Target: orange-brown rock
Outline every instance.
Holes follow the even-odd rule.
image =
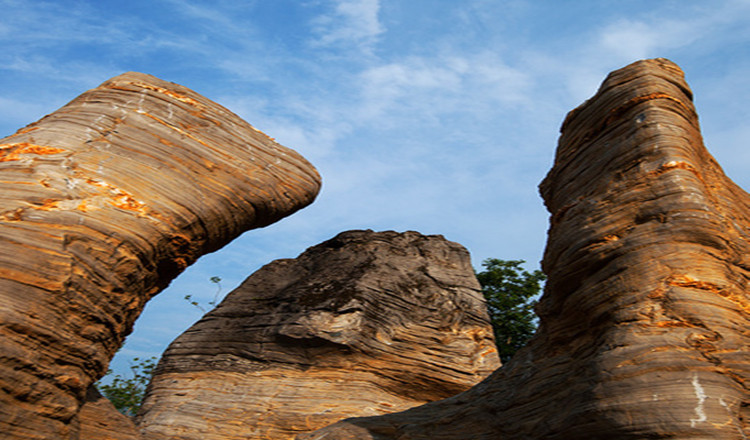
[[[610,74],[595,96],[567,116],[553,167],[540,189],[552,217],[543,265],[549,280],[539,305],[540,329],[528,346],[481,384],[458,396],[396,414],[344,421],[300,438],[309,440],[358,439],[428,439],[432,440],[483,439],[747,439],[750,435],[750,298],[747,291],[750,274],[750,196],[730,181],[703,146],[692,95],[679,67],[665,59],[640,61]]]
[[[311,431],[346,417],[388,413],[446,397],[464,391],[500,366],[484,301],[466,249],[439,236],[426,236],[413,232],[348,231],[306,251],[297,258],[275,261],[258,270],[213,310],[171,344],[158,365],[139,416],[139,426],[146,439],[292,439],[298,433]]]
[[[81,440],[140,440],[141,438],[135,424],[131,418],[119,412],[111,402],[105,397],[101,395],[95,386],[91,386],[87,393],[86,400],[77,415],[77,422],[79,425],[78,438]]]
[[[0,431],[5,439],[76,439],[75,417],[90,385],[102,374],[147,301],[201,255],[216,250],[246,230],[271,223],[313,202],[321,182],[315,169],[298,154],[278,144],[224,108],[186,88],[139,73],[125,73],[83,94],[62,108],[0,141],[0,372]]]

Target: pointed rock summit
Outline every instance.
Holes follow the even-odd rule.
[[[296,259],[277,260],[259,269],[218,306],[169,345],[150,384],[138,422],[145,439],[201,440],[258,439],[274,440],[289,439],[348,417],[390,413],[454,395],[481,381],[500,365],[486,307],[466,249],[439,236],[426,236],[413,232],[348,231],[307,250]]]
[[[278,144],[223,107],[182,86],[139,73],[125,73],[89,90],[62,108],[0,141],[0,432],[3,439],[78,439],[77,414],[90,385],[105,373],[109,361],[132,328],[145,303],[202,254],[215,251],[248,229],[269,225],[311,203],[320,189],[320,178],[315,168],[297,153]]]
[[[540,329],[530,344],[484,382],[457,396],[399,413],[376,417],[350,419],[299,438],[308,440],[359,439],[457,440],[462,439],[667,439],[747,439],[750,435],[750,329],[750,196],[728,179],[703,145],[690,90],[678,66],[664,58],[637,62],[610,74],[594,97],[566,116],[553,168],[539,188],[552,217],[543,267],[549,278],[539,306]]]

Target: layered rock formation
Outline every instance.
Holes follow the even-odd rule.
[[[120,413],[110,401],[99,393],[95,386],[91,386],[87,393],[86,400],[77,415],[77,422],[79,426],[78,433],[79,440],[140,440],[141,438],[137,429],[130,417]]]
[[[214,251],[247,229],[267,225],[311,203],[320,188],[320,179],[314,168],[298,154],[281,146],[227,110],[184,87],[142,74],[127,72],[87,92],[54,113],[0,141],[0,369],[0,431],[5,439],[75,439],[75,417],[91,383],[101,376],[146,302],[200,255]]]
[[[693,439],[747,439],[750,435],[750,319],[750,196],[730,181],[703,146],[692,95],[680,69],[666,59],[640,61],[610,74],[595,96],[568,115],[564,123],[554,166],[540,188],[552,218],[543,266],[549,280],[539,305],[540,329],[529,345],[483,383],[458,396],[396,414],[348,420],[298,438],[310,440],[356,439],[633,439],[656,438]]]
[[[416,233],[349,231],[307,250],[297,258],[272,262],[253,274],[212,311],[172,343],[162,358],[149,388],[139,419],[139,426],[146,439],[291,439],[298,433],[311,431],[347,417],[388,413],[446,397],[466,390],[500,366],[484,301],[466,249],[439,236],[426,236]]]

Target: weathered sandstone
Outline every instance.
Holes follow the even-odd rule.
[[[345,420],[299,439],[425,439],[436,440],[481,439],[747,439],[750,435],[750,298],[747,291],[750,274],[750,196],[730,181],[703,146],[690,90],[679,67],[664,58],[637,62],[610,74],[595,96],[568,115],[564,123],[553,169],[539,188],[552,217],[543,265],[549,280],[539,306],[540,328],[535,338],[507,364],[473,389],[454,397],[396,414]]]
[[[257,271],[221,303],[171,344],[159,363],[139,417],[139,426],[146,439],[292,439],[296,433],[308,432],[349,416],[387,414],[467,390],[500,366],[486,310],[466,249],[439,236],[424,236],[415,232],[348,231],[309,249],[295,259],[276,260]]]
[[[295,152],[281,146],[224,108],[186,88],[140,73],[125,73],[85,93],[52,114],[0,141],[0,354],[0,432],[5,439],[76,439],[76,415],[89,387],[102,374],[147,301],[201,255],[216,250],[246,230],[271,223],[311,203],[320,188],[320,179],[314,168]]]
[[[77,415],[77,422],[80,426],[77,437],[81,440],[140,440],[140,435],[134,423],[130,417],[120,413],[110,401],[99,393],[95,386],[91,386],[87,393],[86,400]]]

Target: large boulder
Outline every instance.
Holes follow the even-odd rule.
[[[750,196],[729,180],[703,146],[691,92],[679,67],[664,58],[637,62],[610,74],[594,97],[566,116],[553,168],[539,188],[552,217],[543,267],[549,278],[539,306],[540,330],[528,346],[481,384],[458,396],[396,414],[347,420],[299,438],[310,440],[359,439],[461,440],[471,439],[747,439],[750,435],[750,330]]]
[[[76,415],[90,385],[105,373],[108,364],[148,300],[202,254],[215,251],[246,230],[270,224],[312,202],[321,186],[316,170],[297,153],[278,144],[223,107],[186,88],[139,73],[122,74],[85,93],[52,114],[0,141],[0,358],[0,430],[4,439],[76,439]]]
[[[264,266],[170,345],[161,359],[148,390],[138,424],[146,439],[267,439],[292,439],[297,433],[308,432],[347,417],[394,412],[463,392],[500,366],[483,297],[465,248],[440,236],[426,236],[413,232],[348,231],[309,249],[295,259],[278,260]]]

